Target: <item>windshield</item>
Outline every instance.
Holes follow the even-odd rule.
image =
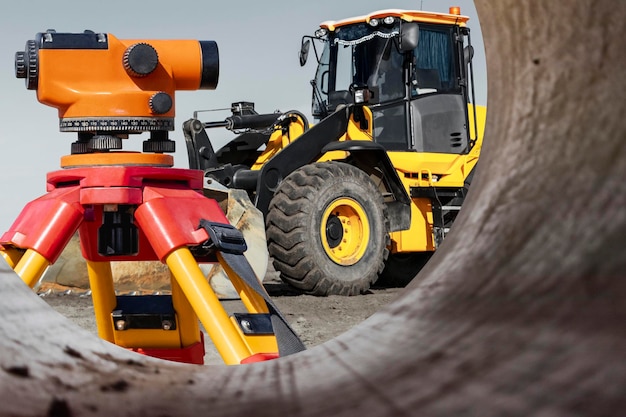
[[[327,42],[326,42],[317,67],[315,78],[312,82],[313,86],[313,91],[312,114],[315,118],[322,118],[327,115],[328,97],[328,84],[330,69],[330,49]]]
[[[408,97],[409,86],[411,96],[424,93],[456,91],[459,87],[455,66],[454,43],[452,29],[448,27],[429,24],[420,24],[419,41],[416,49],[403,55],[398,48],[399,20],[393,25],[372,27],[368,24],[362,23],[341,27],[320,40],[324,45],[315,79],[312,113],[317,118],[323,117],[339,103],[336,98],[341,98],[344,102],[351,85],[367,86],[373,93],[373,104],[390,102]],[[413,73],[406,77],[404,71],[410,62]],[[411,80],[410,85],[404,80]]]
[[[404,89],[401,71],[397,71],[397,67],[402,68],[403,57],[398,51],[396,39],[399,33],[399,22],[394,25],[374,28],[367,24],[364,23],[338,28],[331,37],[324,39],[324,46],[314,81],[317,87],[314,96],[312,110],[314,117],[324,116],[324,110],[334,106],[329,97],[333,92],[348,91],[353,84],[366,85],[375,90],[382,101],[404,97]]]

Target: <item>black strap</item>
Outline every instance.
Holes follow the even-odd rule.
[[[210,237],[212,246],[219,251],[222,258],[233,271],[254,291],[263,298],[267,305],[278,346],[280,356],[287,356],[302,351],[306,349],[302,341],[288,323],[256,276],[254,271],[243,254],[247,247],[242,233],[232,225],[212,222],[201,220],[199,225],[206,230]]]

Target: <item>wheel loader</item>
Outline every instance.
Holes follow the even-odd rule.
[[[301,292],[316,295],[354,295],[366,292],[375,283],[398,286],[407,284],[442,243],[463,203],[480,153],[486,108],[475,103],[470,30],[458,7],[451,7],[448,13],[401,10],[385,10],[343,20],[322,22],[313,36],[303,36],[299,55],[301,67],[306,64],[312,48],[318,65],[312,84],[312,124],[299,110],[259,114],[252,103],[244,101],[232,103],[230,116],[224,120],[201,122],[197,113],[183,125],[187,146],[190,168],[203,170],[207,189],[213,186],[246,190],[255,205],[264,215],[269,253],[282,280]],[[213,128],[225,128],[238,135],[216,152],[206,131]]]

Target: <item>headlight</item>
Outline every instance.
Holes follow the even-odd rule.
[[[364,104],[368,103],[371,97],[371,92],[365,87],[366,88],[362,87],[358,88],[353,89],[353,99],[355,104]]]

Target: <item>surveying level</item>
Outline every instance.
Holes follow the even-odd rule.
[[[173,130],[175,110],[174,94],[176,90],[216,89],[219,75],[219,55],[217,45],[214,41],[176,40],[120,40],[112,35],[87,31],[83,33],[59,33],[47,31],[26,42],[25,50],[16,53],[15,62],[16,77],[25,79],[27,89],[36,90],[38,100],[42,103],[58,109],[61,132],[78,132],[78,141],[72,145],[72,154],[122,149],[122,139],[133,133],[151,132],[151,140],[144,143],[144,152],[175,152],[174,142],[167,139],[167,132]]]
[[[78,231],[82,254],[86,261],[98,333],[105,340],[147,355],[175,361],[202,364],[204,355],[203,335],[199,327],[200,321],[226,364],[239,364],[273,359],[303,350],[304,346],[269,297],[244,256],[247,246],[241,232],[229,224],[217,202],[203,195],[203,171],[173,168],[174,142],[167,137],[173,127],[175,90],[215,89],[219,72],[218,48],[214,41],[160,40],[119,40],[112,35],[87,31],[81,34],[48,32],[37,34],[15,58],[16,77],[25,79],[27,88],[36,91],[39,102],[59,109],[60,131],[77,132],[78,138],[72,145],[70,154],[61,158],[61,169],[47,174],[47,193],[26,205],[9,230],[0,237],[0,253],[27,285],[33,288],[49,265],[56,261],[74,234]],[[167,265],[171,274],[171,295],[117,296],[115,291],[111,268],[112,261],[159,261]],[[220,263],[239,295],[247,311],[229,317],[200,268],[199,263]],[[122,152],[122,138],[148,131],[151,137],[143,143],[143,152]]]

